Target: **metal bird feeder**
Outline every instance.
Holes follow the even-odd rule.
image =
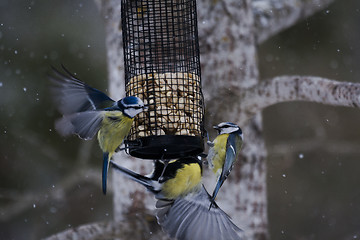
[[[121,0],[123,41],[124,49],[126,96],[136,96],[142,99],[149,109],[136,117],[128,138],[125,142],[129,150],[130,155],[146,159],[171,159],[201,153],[203,149],[204,125],[204,104],[201,86],[201,79],[196,7],[196,0]]]

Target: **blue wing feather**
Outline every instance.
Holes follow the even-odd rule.
[[[86,111],[88,112],[83,112],[66,115],[62,118],[56,121],[55,126],[56,129],[61,135],[66,136],[73,134],[77,134],[81,138],[86,140],[93,138],[100,128],[102,120],[104,115],[104,111]]]
[[[49,75],[50,80],[53,84],[51,90],[53,94],[53,98],[60,112],[65,115],[70,114],[77,112],[81,112],[89,110],[96,110],[103,109],[112,105],[114,101],[104,93],[96,89],[91,87],[78,79],[74,76],[66,69],[63,67],[66,73],[66,74],[59,72],[57,69],[53,68],[53,75]]]
[[[106,195],[107,185],[107,177],[109,162],[110,158],[109,160],[109,153],[105,153],[107,152],[103,153],[103,160],[102,177],[102,186],[103,194]]]

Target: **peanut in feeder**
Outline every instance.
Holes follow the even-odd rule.
[[[204,130],[203,126],[204,110],[203,97],[201,89],[201,81],[199,51],[197,28],[196,0],[122,0],[122,21],[125,67],[126,96],[136,96],[142,99],[149,109],[137,116],[126,142],[130,154],[136,157],[151,159],[161,158],[165,159],[176,158],[188,155],[194,155],[203,152],[203,140]]]

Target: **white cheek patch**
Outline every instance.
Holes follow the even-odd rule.
[[[124,109],[124,113],[132,118],[133,118],[138,114],[142,112],[144,110],[141,108],[137,109],[133,108],[126,108],[128,109]]]
[[[221,134],[231,133],[236,131],[240,128],[234,127],[229,127],[225,128],[221,129],[220,135]]]

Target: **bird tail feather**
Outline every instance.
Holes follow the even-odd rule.
[[[110,161],[114,169],[120,172],[130,179],[141,184],[146,187],[149,191],[154,192],[154,188],[152,184],[153,181],[149,178],[145,176],[143,176],[128,169],[121,166],[117,164],[113,161]]]
[[[107,183],[107,176],[109,165],[109,153],[105,153],[107,152],[103,153],[103,160],[102,177],[102,188],[104,195],[106,195]]]

